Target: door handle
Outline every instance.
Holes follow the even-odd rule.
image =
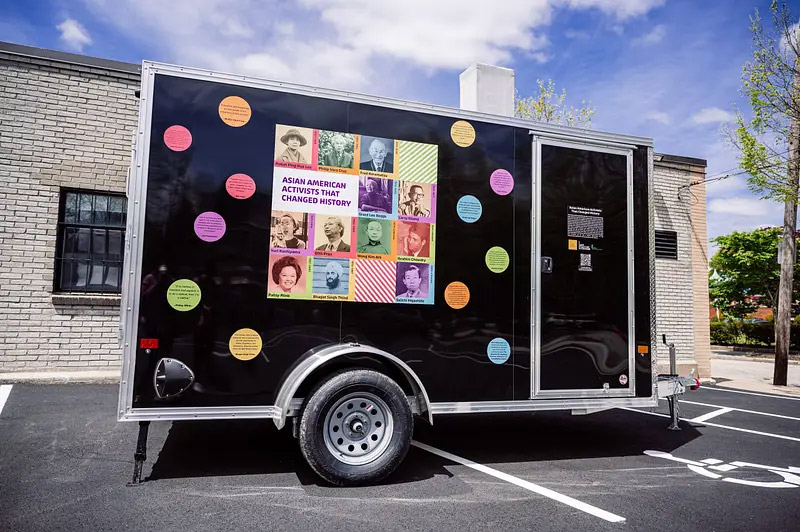
[[[541,273],[552,273],[553,269],[553,261],[552,257],[542,256],[541,259]]]

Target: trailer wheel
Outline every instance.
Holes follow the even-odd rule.
[[[313,470],[326,481],[339,486],[374,483],[389,475],[400,463],[408,452],[413,430],[412,412],[403,390],[387,376],[372,370],[350,370],[334,376],[317,387],[310,395],[300,419],[299,442],[302,454]]]

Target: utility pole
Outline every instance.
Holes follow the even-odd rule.
[[[798,179],[800,175],[800,121],[798,115],[800,108],[800,55],[794,57],[794,71],[792,101],[789,112],[790,125],[788,142],[787,189],[789,195],[785,201],[783,232],[781,251],[781,267],[778,298],[778,312],[775,322],[776,343],[773,381],[774,385],[787,385],[788,363],[788,356],[790,341],[794,267],[796,256],[796,234],[798,191]]]

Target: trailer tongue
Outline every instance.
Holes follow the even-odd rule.
[[[128,188],[129,206],[122,313],[124,356],[118,419],[141,422],[133,483],[140,481],[149,421],[270,417],[280,429],[290,421],[305,459],[324,480],[344,485],[376,482],[392,472],[409,450],[415,414],[432,423],[437,415],[453,413],[567,410],[583,414],[616,407],[655,407],[660,397],[674,399],[697,381],[655,372],[652,146],[651,139],[563,127],[459,110],[147,62],[143,64],[139,120]]]

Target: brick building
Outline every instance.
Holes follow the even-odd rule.
[[[139,65],[135,65],[0,42],[0,180],[3,185],[0,195],[0,373],[60,369],[118,369],[122,352],[118,345],[120,286],[126,210],[125,185],[138,107]],[[677,344],[682,370],[697,366],[701,376],[709,376],[707,264],[705,222],[705,188],[685,186],[704,177],[705,161],[659,154],[655,158],[655,217],[659,238],[659,254],[656,260],[657,331]],[[666,361],[666,351],[659,346],[655,352]]]

